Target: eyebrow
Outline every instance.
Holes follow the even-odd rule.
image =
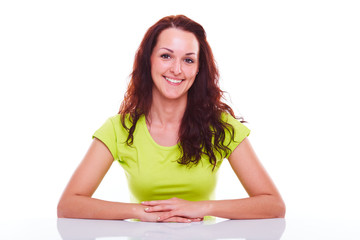
[[[174,51],[168,48],[164,47],[159,49],[164,49],[172,53],[174,53]],[[189,53],[184,54],[186,55],[197,55],[195,53],[191,52]]]

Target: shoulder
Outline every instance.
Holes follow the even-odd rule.
[[[105,122],[101,125],[101,127],[96,130],[92,137],[98,139],[104,143],[108,148],[112,154],[115,160],[116,159],[118,158],[118,144],[123,143],[127,140],[128,133],[125,127],[123,126],[122,121],[122,115],[118,114],[112,116],[107,118]],[[130,123],[129,116],[125,114],[124,119],[125,124],[129,124]]]
[[[133,126],[134,122],[129,113],[124,115],[120,114],[116,114],[116,115],[109,117],[105,122],[102,127],[109,131],[113,132],[114,134],[118,136],[118,138],[123,138],[127,139],[129,133],[129,129]],[[136,126],[135,132],[138,128],[138,125],[142,126],[144,124],[142,124],[145,120],[144,115],[143,116],[142,114],[135,124]]]
[[[123,123],[122,125],[123,120],[126,126],[127,126],[131,124],[130,114],[121,115],[123,114],[117,114],[112,116],[107,119],[106,123],[110,124],[114,126],[114,128],[121,127],[122,127]]]
[[[110,136],[108,135],[113,135],[115,136],[120,134],[125,131],[125,129],[122,123],[122,115],[118,114],[108,117],[101,127],[96,131],[96,134],[105,135]],[[130,122],[128,116],[124,116],[126,117],[124,118],[125,124],[128,124]]]
[[[249,136],[250,132],[250,129],[248,128],[242,123],[237,119],[235,118],[230,114],[226,112],[223,112],[221,116],[221,120],[228,124],[232,126],[234,134],[235,139],[241,142],[245,137]]]
[[[104,127],[110,129],[115,129],[119,124],[120,122],[121,124],[121,115],[119,114],[115,114],[117,115],[114,115],[110,117],[108,117],[102,127]]]
[[[244,126],[244,124],[243,124],[237,119],[230,114],[226,112],[222,112],[220,120],[231,125],[234,127],[239,126]]]

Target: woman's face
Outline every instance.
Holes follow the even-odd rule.
[[[151,73],[154,84],[153,93],[153,97],[160,96],[164,98],[173,100],[185,97],[187,97],[187,92],[192,85],[198,72],[199,64],[199,44],[194,34],[190,32],[185,31],[174,28],[168,28],[161,32],[158,37],[156,46],[155,46],[151,55]]]

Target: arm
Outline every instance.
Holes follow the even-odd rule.
[[[285,205],[276,187],[258,159],[247,138],[246,137],[233,152],[229,157],[229,161],[235,173],[249,195],[249,198],[233,200],[211,201],[209,203],[209,211],[210,215],[226,218],[234,219],[269,218],[285,217]]]
[[[106,146],[106,145],[96,138],[95,137],[87,153],[73,175],[64,192],[58,204],[57,211],[58,218],[74,218],[97,219],[139,219],[142,221],[157,221],[158,217],[158,213],[147,213],[144,211],[145,207],[140,204],[113,202],[96,199],[91,197],[99,185],[112,164],[114,158]],[[200,221],[196,219],[190,219],[182,217],[172,217],[166,220],[168,221],[179,222]]]
[[[259,161],[246,137],[231,154],[229,161],[235,173],[249,195],[249,198],[241,199],[192,202],[176,198],[162,201],[156,201],[146,202],[143,204],[148,206],[146,212],[166,211],[160,216],[160,221],[172,216],[184,216],[193,218],[202,217],[207,215],[225,218],[234,219],[272,218],[280,217],[284,217],[285,213],[285,205],[278,191],[272,181]]]
[[[132,204],[110,202],[91,198],[91,197],[97,188],[113,162],[113,158],[107,147],[99,140],[95,138],[92,143],[87,153],[70,180],[58,204],[57,213],[59,218],[82,218],[105,219],[123,219],[135,217],[136,206]]]

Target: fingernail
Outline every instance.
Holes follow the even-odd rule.
[[[160,221],[160,217],[157,217],[157,221]]]
[[[191,222],[191,220],[189,219],[186,221]]]
[[[146,211],[147,211],[150,209],[148,208],[143,209]]]

